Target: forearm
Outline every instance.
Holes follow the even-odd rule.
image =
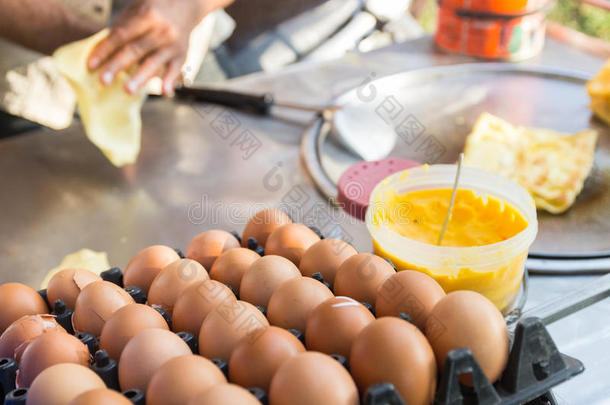
[[[61,45],[88,36],[102,28],[101,26],[67,8],[60,0],[0,0],[0,36],[34,50],[49,54]]]

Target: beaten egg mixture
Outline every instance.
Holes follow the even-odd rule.
[[[508,204],[492,196],[478,196],[471,190],[459,189],[456,194],[455,204],[441,246],[458,247],[466,247],[487,245],[503,241],[519,233],[527,227],[527,222],[517,210]],[[436,244],[449,206],[452,190],[446,189],[422,190],[394,196],[395,200],[389,204],[395,208],[389,210],[386,226],[395,232],[410,239],[430,244]]]

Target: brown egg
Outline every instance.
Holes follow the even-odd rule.
[[[166,329],[145,329],[129,340],[120,357],[118,371],[120,387],[123,391],[134,388],[136,388],[146,392],[150,381],[155,372],[165,363],[171,359],[176,357],[193,354],[185,342],[175,334]]]
[[[335,294],[338,295],[348,296],[356,300],[370,304],[374,308],[378,290],[385,280],[389,277],[395,274],[395,270],[387,261],[380,257],[369,253],[362,253],[353,256],[344,261],[337,271],[333,285]]]
[[[294,223],[280,226],[271,233],[268,238],[265,245],[265,255],[278,255],[286,258],[290,260],[297,266],[299,266],[301,258],[307,249],[320,240],[319,236],[305,225]]]
[[[205,280],[196,283],[185,289],[175,302],[172,320],[172,327],[175,332],[191,332],[195,337],[195,339],[199,338],[199,331],[206,316],[225,300],[236,300],[235,295],[227,286],[215,280]]]
[[[200,393],[217,385],[227,383],[225,376],[216,365],[209,360],[203,357],[195,355],[188,355],[174,358],[164,363],[154,374],[146,392],[146,401],[147,405],[180,405],[185,404]]]
[[[332,293],[325,285],[318,281],[308,277],[297,277],[284,282],[274,291],[269,301],[267,309],[267,317],[270,323],[287,329],[293,328],[304,332],[309,315],[313,309],[326,300],[333,297]]]
[[[154,309],[146,305],[134,303],[124,306],[113,313],[111,317],[105,323],[100,336],[99,343],[99,348],[105,350],[112,359],[119,360],[121,354],[128,341],[142,330],[146,329],[155,328],[169,330],[168,326],[164,318]]]
[[[96,281],[102,281],[102,278],[98,275],[88,270],[82,269],[67,269],[59,272],[52,277],[47,287],[47,297],[50,304],[53,305],[57,299],[62,299],[67,307],[73,309],[75,304],[76,298],[80,294],[81,290],[89,284]]]
[[[146,293],[148,293],[151,283],[160,271],[169,264],[180,259],[175,250],[167,246],[161,245],[155,245],[146,248],[137,253],[129,262],[125,268],[123,278],[123,282],[125,286],[138,286]]]
[[[363,396],[369,386],[377,383],[386,382],[392,383],[401,395],[406,404],[427,405],[432,403],[436,388],[437,369],[433,351],[423,334],[414,326],[408,322],[396,317],[383,317],[372,322],[364,328],[352,344],[350,359],[350,371]]]
[[[359,397],[357,388],[350,375],[342,365],[334,359],[324,354],[316,352],[305,352],[296,355],[285,362],[279,369],[272,380],[269,395],[269,405],[299,405],[322,404],[345,405],[359,405]]]
[[[66,332],[55,320],[55,317],[51,315],[26,315],[11,324],[0,337],[0,358],[13,358],[19,363],[24,350],[31,341],[45,332],[53,331]]]
[[[83,393],[97,389],[105,389],[106,387],[103,381],[97,374],[87,367],[81,365],[69,363],[64,363],[49,367],[39,374],[32,384],[28,391],[26,405],[65,405]]]
[[[15,321],[25,315],[46,314],[49,310],[47,304],[41,296],[32,288],[23,284],[17,283],[8,283],[0,285],[0,308],[3,308],[0,312],[0,334]]]
[[[300,262],[299,269],[303,275],[311,277],[314,273],[318,272],[322,274],[324,280],[331,285],[333,285],[337,270],[346,259],[357,254],[357,252],[350,244],[338,239],[323,239],[311,246],[304,254]]]
[[[303,344],[291,333],[281,328],[270,326],[263,331],[256,339],[242,338],[233,351],[229,363],[229,380],[244,387],[258,387],[268,392],[272,377],[285,361],[296,354],[305,351]]]
[[[77,298],[74,311],[72,318],[72,322],[75,332],[88,332],[99,338],[104,324],[116,310],[126,305],[135,303],[133,299],[127,292],[111,282],[103,281],[98,281],[89,284],[83,289]]]
[[[243,276],[240,289],[240,299],[266,308],[270,298],[274,291],[285,281],[295,278],[302,278],[301,274],[296,266],[289,260],[280,256],[266,255],[253,263]]]
[[[401,313],[407,314],[418,328],[424,330],[426,321],[429,314],[438,301],[444,297],[445,293],[441,286],[431,277],[418,271],[408,270],[404,270],[391,275],[382,285],[378,291],[375,306],[376,313],[377,317],[388,316],[397,316]]]
[[[196,261],[189,259],[181,259],[167,265],[155,278],[150,287],[148,297],[148,305],[161,307],[171,316],[174,304],[177,299],[187,287],[201,281],[208,280],[209,276],[203,266]]]
[[[292,223],[291,219],[283,211],[275,209],[265,209],[258,212],[249,220],[244,229],[242,236],[242,246],[247,248],[248,239],[252,237],[256,240],[259,246],[264,246],[269,235],[277,228],[283,225]]]
[[[107,388],[98,388],[82,393],[71,401],[68,405],[133,405],[132,402],[118,392]]]
[[[231,384],[220,384],[206,390],[199,394],[188,402],[188,405],[261,405],[257,398],[245,389],[237,385]]]
[[[260,255],[250,249],[240,248],[235,248],[222,253],[217,259],[211,269],[210,274],[211,278],[225,284],[232,285],[230,286],[239,294],[241,280],[243,276],[253,262],[260,258]]]
[[[247,336],[253,340],[260,336],[263,329],[269,326],[268,322],[260,310],[254,306],[246,302],[238,300],[226,300],[214,310],[206,317],[201,327],[199,335],[199,351],[201,355],[210,358],[219,358],[228,361],[233,350],[241,338]]]
[[[492,383],[498,379],[507,363],[509,351],[509,342],[506,324],[502,315],[492,302],[479,293],[464,290],[449,293],[436,304],[429,316],[426,324],[425,333],[434,351],[439,368],[442,372],[447,353],[455,348],[467,348],[471,350],[476,360],[487,377]]]
[[[329,354],[339,354],[349,359],[351,344],[362,329],[375,319],[369,310],[364,306],[351,298],[345,297],[335,297],[327,300],[320,304],[310,313],[306,326],[305,339],[308,350],[320,351]]]
[[[187,248],[186,255],[189,258],[197,261],[207,269],[211,269],[217,257],[227,250],[240,247],[239,242],[232,234],[223,230],[209,230],[197,235],[192,239]]]
[[[39,336],[30,342],[22,355],[17,376],[17,385],[20,387],[29,387],[37,376],[44,370],[56,364],[65,363],[74,363],[89,367],[90,361],[90,354],[87,346],[75,337],[64,332],[58,331],[50,331]]]

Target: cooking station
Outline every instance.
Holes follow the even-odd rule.
[[[58,132],[42,129],[0,140],[0,209],[2,213],[0,240],[0,283],[15,281],[38,287],[47,271],[59,264],[64,256],[82,248],[107,252],[111,265],[123,268],[134,253],[149,245],[162,244],[184,249],[195,234],[211,228],[241,231],[250,216],[262,207],[282,207],[297,221],[318,227],[324,234],[344,239],[361,252],[371,252],[372,246],[365,224],[333,206],[324,195],[324,186],[311,170],[313,157],[301,137],[310,135],[316,114],[276,109],[271,117],[261,117],[218,106],[189,101],[149,98],[142,111],[142,149],[136,164],[117,169],[87,140],[78,121],[68,129]],[[609,270],[610,239],[607,232],[590,240],[595,250],[590,259],[581,259],[582,269],[569,265],[569,274],[545,265],[545,256],[533,257],[529,263],[536,272],[530,272],[524,312],[559,298],[557,305],[566,304],[564,297],[586,284],[585,292],[599,287],[594,303],[550,324],[548,328],[560,351],[583,361],[585,372],[551,390],[558,404],[596,403],[610,398],[610,299],[598,300],[609,295],[607,276],[601,286],[596,280]],[[271,93],[278,100],[322,106],[347,91],[388,75],[420,69],[477,62],[473,59],[438,52],[430,36],[363,54],[349,54],[341,59],[320,64],[300,63],[274,74],[254,74],[223,83],[222,88],[254,93]],[[602,67],[604,60],[549,39],[541,55],[515,66],[521,68],[574,70],[583,77],[591,76]],[[559,244],[567,242],[563,228],[547,232],[541,231],[531,251],[554,249],[553,231]],[[428,163],[454,163],[457,157],[447,152],[440,149],[428,149]],[[597,174],[602,180],[597,184],[606,194],[610,185],[610,172],[603,166]],[[608,147],[610,132],[600,133],[599,148]],[[571,222],[575,236],[589,231]],[[435,128],[428,115],[420,121],[424,127]],[[605,149],[598,153],[607,164],[609,151]],[[517,109],[520,100],[509,100]],[[608,210],[600,218],[608,222]],[[325,153],[337,147],[330,144]],[[557,98],[558,104],[568,101]]]

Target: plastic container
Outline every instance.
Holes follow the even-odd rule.
[[[478,0],[465,1],[461,0],[444,0],[439,2],[438,20],[435,41],[440,48],[446,51],[487,59],[516,61],[532,57],[541,51],[544,46],[546,9],[551,2],[547,0],[512,0],[500,1]]]
[[[514,236],[501,242],[481,246],[467,247],[450,247],[438,246],[413,240],[396,233],[384,224],[384,217],[391,208],[387,201],[391,196],[426,189],[445,189],[453,187],[457,165],[424,165],[393,174],[379,183],[372,192],[368,211],[366,217],[366,225],[372,237],[375,253],[392,261],[398,270],[413,269],[427,273],[438,281],[446,292],[464,289],[474,290],[486,296],[505,314],[510,311],[517,297],[524,273],[524,267],[529,248],[536,236],[538,227],[534,201],[528,192],[514,181],[492,173],[473,168],[463,167],[458,188],[471,190],[481,196],[489,195],[506,202],[522,214],[528,224],[526,228]]]

